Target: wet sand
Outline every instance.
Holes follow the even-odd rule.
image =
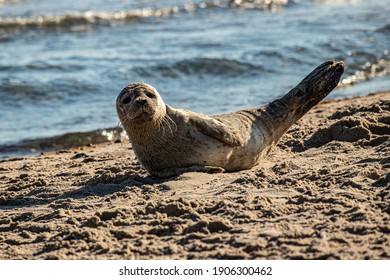
[[[314,108],[291,128],[266,159],[253,169],[239,172],[218,174],[189,173],[167,180],[159,180],[148,175],[137,162],[129,143],[112,143],[61,151],[37,156],[0,161],[0,259],[390,259],[390,91],[343,100],[323,102]]]

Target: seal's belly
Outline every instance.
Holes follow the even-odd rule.
[[[181,149],[185,146],[185,150],[178,151],[179,156],[184,153],[189,155],[185,160],[187,166],[193,165],[210,166],[222,167],[227,171],[234,171],[248,169],[254,166],[258,161],[261,155],[264,145],[264,135],[255,128],[255,129],[250,132],[247,143],[243,146],[230,146],[217,140],[211,138],[198,132],[194,131],[187,137],[186,145],[181,144]]]
[[[258,163],[259,159],[263,156],[262,155],[265,145],[265,140],[264,136],[261,132],[256,129],[251,131],[251,134],[248,141],[245,146],[235,147],[232,152],[229,156],[229,160],[223,168],[227,171],[235,171],[247,169],[251,168]]]

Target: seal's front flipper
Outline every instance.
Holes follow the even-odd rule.
[[[165,169],[161,171],[155,171],[151,174],[153,175],[160,178],[168,178],[180,175],[181,174],[187,172],[196,172],[217,173],[221,173],[225,171],[224,169],[220,167],[208,166],[201,166],[195,165],[193,166],[185,167],[179,168],[181,167],[174,167]]]
[[[206,116],[201,117],[200,115],[195,118],[190,118],[189,122],[194,126],[202,133],[221,142],[226,144],[230,146],[245,146],[245,141],[242,136],[223,123],[213,118]]]

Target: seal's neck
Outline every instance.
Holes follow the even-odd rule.
[[[164,106],[161,106],[154,117],[149,121],[145,122],[141,124],[131,124],[126,126],[126,130],[129,136],[131,141],[135,141],[138,139],[143,142],[146,138],[159,138],[163,135],[165,138],[168,133],[172,134],[173,131],[176,130],[176,125],[170,117],[168,112],[172,109],[169,106],[164,104]]]

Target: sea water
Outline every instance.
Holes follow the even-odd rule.
[[[251,0],[221,0],[217,1],[177,0],[152,1],[138,0],[93,0],[77,1],[23,0],[0,0],[0,157],[22,155],[49,147],[56,141],[62,142],[59,147],[77,137],[77,143],[97,142],[111,133],[104,129],[119,126],[115,108],[115,99],[120,90],[129,83],[137,81],[147,82],[157,88],[165,102],[176,108],[183,108],[206,114],[216,114],[265,104],[286,93],[319,64],[330,59],[343,60],[347,66],[340,85],[327,97],[333,99],[366,94],[390,89],[390,0]],[[33,146],[38,142],[47,144]]]

